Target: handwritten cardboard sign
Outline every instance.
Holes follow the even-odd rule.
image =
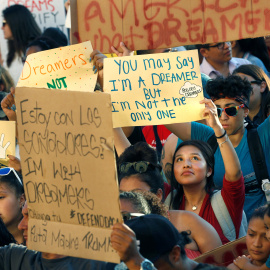
[[[29,230],[29,247],[41,251],[66,255],[70,255],[94,259],[101,258],[106,261],[119,261],[119,257],[106,241],[106,250],[99,246],[110,233],[112,225],[121,220],[121,216],[119,208],[119,196],[116,178],[113,144],[113,136],[110,95],[103,93],[96,93],[52,91],[47,89],[16,88],[16,99],[20,152],[25,191],[29,207],[29,216],[32,226]],[[90,252],[94,243],[100,248],[95,252]],[[47,233],[45,240],[40,235],[45,229]],[[73,243],[68,246],[68,241]]]
[[[0,121],[0,131],[1,129],[0,138],[0,168],[9,166],[8,165],[8,159],[7,155],[11,155],[15,156],[16,139],[15,138],[16,128],[15,121]]]
[[[91,52],[93,51],[91,43],[89,41],[75,45],[63,47],[55,49],[43,51],[29,55],[27,58],[19,81],[16,87],[29,87],[44,88],[66,90],[71,90],[93,92],[96,84],[97,74],[94,74],[93,68],[93,64],[89,62]]]
[[[104,53],[109,53],[111,45],[118,47],[120,41],[124,41],[127,46],[132,50],[174,47],[182,45],[228,41],[246,38],[264,36],[270,34],[270,9],[268,4],[268,0],[247,0],[243,1],[235,0],[180,0],[176,1],[160,0],[145,1],[127,0],[105,0],[101,1],[93,0],[72,0],[72,44],[91,39],[94,48],[100,50]]]
[[[201,119],[201,110],[205,107],[198,102],[203,99],[203,95],[197,49],[192,51],[178,52],[162,54],[141,55],[134,57],[127,57],[111,58],[105,59],[104,66],[104,91],[112,94],[112,101],[113,123],[114,127],[154,125],[194,121]]]
[[[242,238],[235,240],[215,249],[205,253],[195,259],[195,262],[212,264],[222,266],[227,266],[233,262],[233,260],[239,256],[243,255],[247,255],[246,237],[242,237]]]

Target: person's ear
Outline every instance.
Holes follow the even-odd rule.
[[[237,41],[231,41],[231,46],[232,50],[237,44]]]
[[[180,262],[181,262],[181,250],[180,246],[176,245],[175,245],[169,254],[169,258],[170,262],[174,265]]]
[[[262,81],[260,87],[260,92],[263,93],[264,93],[265,89],[266,89],[267,85],[265,81]]]
[[[211,176],[212,172],[213,172],[212,168],[208,168],[206,176],[207,177]]]
[[[163,192],[161,188],[160,187],[157,191],[156,195],[159,199],[161,202],[163,198]]]
[[[19,204],[21,209],[22,209],[24,205],[26,200],[24,192],[21,196],[20,194],[19,200]]]
[[[208,57],[209,49],[205,48],[201,48],[200,51],[201,55],[206,58]]]
[[[249,113],[249,109],[246,107],[244,107],[244,118],[246,118],[247,117]]]

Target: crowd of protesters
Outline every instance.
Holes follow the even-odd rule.
[[[207,119],[202,122],[192,122],[153,126],[114,128],[114,137],[120,197],[120,209],[124,222],[115,224],[112,229],[111,244],[121,258],[121,263],[117,265],[104,262],[35,251],[27,248],[28,232],[28,208],[25,196],[19,156],[9,156],[9,167],[0,169],[0,269],[111,269],[178,269],[193,270],[223,268],[214,265],[198,263],[192,259],[246,235],[246,244],[249,255],[238,256],[228,268],[234,270],[270,269],[270,207],[267,203],[265,189],[261,186],[270,174],[270,72],[270,37],[260,38],[196,45],[199,55],[204,97],[200,102],[204,105],[203,116]],[[3,10],[2,19],[2,29],[8,45],[8,55],[1,55],[0,75],[1,121],[16,121],[15,102],[14,98],[16,82],[28,55],[68,45],[68,39],[64,33],[57,28],[51,27],[42,32],[28,9],[21,5],[13,5]],[[118,57],[125,56],[134,57],[138,54],[163,53],[170,51],[187,50],[191,46],[145,51],[138,51],[135,55],[121,42],[118,50],[112,46],[112,52]],[[103,88],[103,61],[106,57],[102,52],[95,50],[89,55],[98,75],[98,90]],[[264,161],[264,169],[255,164],[256,157]],[[70,4],[69,0],[64,3],[67,10]],[[136,247],[139,239],[141,248]]]

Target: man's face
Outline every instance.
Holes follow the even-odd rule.
[[[213,47],[214,46],[220,44],[218,43],[210,43],[209,46],[211,47],[207,48],[204,48],[200,50],[201,53],[212,66],[218,65],[226,63],[230,61],[232,57],[231,45],[229,42],[225,42],[223,48]]]
[[[242,130],[244,126],[244,119],[247,115],[249,110],[245,107],[239,109],[236,116],[229,116],[223,111],[220,118],[219,117],[220,122],[223,127],[227,132],[228,135],[233,135],[243,131]],[[219,99],[214,102],[217,107],[223,109],[227,107],[229,107],[238,106],[242,104],[232,99]]]
[[[23,236],[26,242],[26,246],[27,246],[28,230],[28,212],[27,201],[24,205],[23,210],[22,208],[23,219],[21,221],[18,226],[19,230],[22,230],[23,232]]]

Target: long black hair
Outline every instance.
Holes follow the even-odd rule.
[[[8,40],[8,50],[7,63],[8,67],[9,67],[17,54],[21,58],[25,52],[28,43],[32,41],[40,35],[41,35],[41,31],[36,22],[32,14],[25,6],[21,5],[13,5],[3,10],[3,16],[11,30],[13,39]]]
[[[266,107],[267,107],[267,102],[266,97],[269,91],[270,85],[270,80],[269,78],[261,68],[255,65],[250,65],[252,64],[248,65],[242,65],[237,68],[233,71],[233,75],[237,75],[238,73],[242,73],[246,75],[250,76],[255,79],[253,80],[264,82],[266,83],[266,87],[264,92],[261,95],[261,108],[262,112],[264,112]],[[260,116],[260,122],[262,122],[267,118],[264,113]]]
[[[178,210],[181,203],[182,202],[184,193],[183,186],[177,182],[177,181],[174,174],[174,165],[176,153],[177,153],[179,149],[185,146],[193,146],[199,149],[203,156],[207,164],[207,169],[211,168],[212,172],[210,176],[206,177],[206,181],[205,190],[208,194],[212,195],[212,193],[214,189],[214,183],[213,179],[214,171],[214,167],[215,163],[214,154],[209,144],[203,141],[197,140],[189,140],[183,142],[179,144],[175,151],[173,158],[172,172],[171,193],[172,195],[174,190],[176,190],[176,192],[175,196],[171,196],[170,206],[173,210],[174,209]]]

